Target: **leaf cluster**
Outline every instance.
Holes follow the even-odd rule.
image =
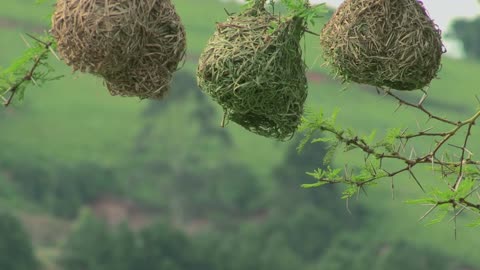
[[[61,76],[54,76],[51,74],[55,71],[48,61],[50,53],[54,54],[55,42],[53,38],[49,35],[39,38],[28,35],[34,40],[34,44],[31,44],[27,41],[25,41],[29,47],[20,58],[15,61],[8,67],[4,69],[0,67],[0,97],[3,101],[5,106],[10,105],[15,97],[19,100],[23,99],[26,88],[31,85],[40,86],[47,82],[61,78]]]
[[[298,17],[303,19],[306,22],[313,26],[315,25],[316,20],[324,16],[328,13],[328,9],[325,3],[315,4],[317,5],[311,5],[308,0],[279,0],[280,7],[287,10],[286,18]],[[261,2],[265,3],[265,0],[247,0],[245,4],[244,3],[244,8],[252,8],[257,4]],[[277,3],[273,0],[270,0],[268,3],[274,14]]]

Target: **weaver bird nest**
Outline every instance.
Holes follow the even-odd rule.
[[[429,17],[422,3],[416,0],[345,0],[337,10],[322,31],[321,42],[324,52],[325,62],[334,68],[335,74],[347,82],[350,81],[400,90],[409,90],[420,89],[428,85],[435,78],[440,67],[441,56],[444,52],[440,30]]]
[[[283,140],[292,136],[300,123],[304,105],[307,95],[306,67],[302,58],[300,41],[304,33],[305,25],[303,19],[294,17],[285,18],[273,15],[264,8],[265,1],[258,1],[253,7],[242,12],[237,15],[230,16],[226,22],[217,24],[217,29],[200,58],[197,76],[199,87],[223,107],[226,120],[230,120],[259,135]]]
[[[170,0],[58,0],[52,20],[52,34],[56,39],[60,56],[76,71],[88,72],[105,78],[111,94],[126,96],[137,96],[141,98],[162,98],[168,91],[172,75],[184,58],[186,46],[186,40],[184,27]]]

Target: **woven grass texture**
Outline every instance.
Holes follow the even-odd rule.
[[[133,96],[138,97],[141,99],[155,99],[160,100],[166,97],[170,90],[170,85],[173,75],[173,71],[162,65],[153,61],[149,61],[137,66],[133,69],[127,69],[123,72],[117,73],[112,76],[105,78],[105,83],[110,94],[114,96]]]
[[[347,0],[341,4],[323,30],[320,41],[326,63],[332,67],[335,75],[347,82],[351,81],[381,87],[385,87],[398,90],[408,90],[421,89],[429,85],[436,76],[440,67],[441,59],[444,49],[441,38],[441,32],[428,15],[422,3],[416,0]]]
[[[285,18],[270,14],[264,7],[265,1],[258,1],[255,6],[236,15],[230,16],[226,22],[217,24],[217,29],[200,58],[197,73],[198,86],[224,109],[226,121],[230,120],[253,132],[262,136],[283,140],[292,137],[300,123],[307,94],[306,67],[302,58],[300,41],[304,33],[304,20],[299,18]]]
[[[186,36],[184,27],[173,5],[170,0],[58,0],[52,20],[52,27],[51,32],[57,41],[59,54],[67,64],[73,67],[74,71],[88,72],[106,78],[111,94],[126,96],[137,96],[141,98],[161,98],[168,92],[170,79],[184,58],[186,46]]]

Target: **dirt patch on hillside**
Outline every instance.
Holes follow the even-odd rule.
[[[163,211],[146,209],[132,201],[127,199],[110,196],[103,196],[91,204],[90,207],[96,216],[106,221],[110,226],[114,226],[126,222],[132,229],[137,230],[146,227],[163,216]]]
[[[69,233],[71,224],[69,221],[61,219],[56,218],[46,214],[19,213],[18,217],[29,234],[32,238],[33,244],[41,246],[54,246],[62,240]]]

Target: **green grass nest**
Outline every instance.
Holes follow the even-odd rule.
[[[265,1],[258,1],[254,6],[236,15],[230,16],[226,22],[217,24],[217,29],[200,58],[197,73],[198,86],[224,109],[226,121],[231,120],[252,132],[263,136],[282,140],[291,138],[300,124],[307,93],[306,67],[302,57],[300,41],[304,34],[305,24],[303,19],[294,17],[285,17],[275,16],[264,8]]]
[[[170,0],[117,0],[113,1],[83,0],[58,0],[52,20],[52,27],[51,32],[57,41],[59,54],[73,69],[98,75],[106,79],[109,90],[113,95],[132,96],[160,99],[168,92],[172,75],[184,58],[186,46],[186,36],[184,27]]]
[[[429,17],[422,3],[416,0],[346,0],[336,11],[331,19],[322,30],[321,43],[325,60],[334,70],[335,75],[341,77],[345,82],[349,81],[400,90],[411,90],[424,88],[435,78],[440,67],[441,56],[444,52],[440,30]]]

